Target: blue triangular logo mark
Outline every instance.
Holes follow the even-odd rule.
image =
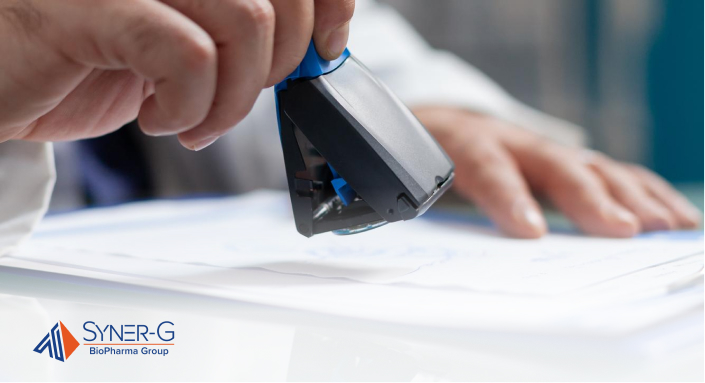
[[[38,353],[43,353],[45,349],[48,349],[49,356],[59,361],[64,362],[63,345],[61,337],[61,333],[59,327],[59,323],[57,323],[51,330],[37,345],[33,350]]]

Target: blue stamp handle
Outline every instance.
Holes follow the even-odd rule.
[[[331,72],[338,68],[350,55],[350,51],[346,48],[338,58],[332,61],[326,60],[320,57],[315,48],[313,41],[312,39],[305,55],[299,66],[289,75],[283,80],[275,86],[275,91],[283,90],[287,88],[287,81],[302,78],[314,78]]]

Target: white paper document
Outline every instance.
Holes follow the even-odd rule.
[[[519,240],[503,237],[487,226],[471,224],[460,215],[432,211],[413,221],[394,223],[372,231],[351,236],[319,235],[307,239],[295,231],[288,194],[264,191],[231,198],[143,202],[102,209],[90,209],[46,218],[31,240],[19,250],[0,260],[0,265],[31,268],[265,304],[368,319],[420,325],[524,330],[540,328],[549,331],[575,330],[623,331],[703,307],[702,287],[668,294],[668,286],[697,272],[703,265],[703,232],[654,233],[634,239],[600,239],[571,234],[551,234],[540,240]],[[630,317],[630,306],[640,313]]]

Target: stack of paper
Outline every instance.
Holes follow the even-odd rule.
[[[614,332],[632,330],[703,307],[702,287],[669,292],[669,286],[698,272],[703,266],[703,232],[656,233],[633,239],[600,239],[571,234],[553,234],[539,240],[514,240],[497,235],[491,228],[470,224],[434,211],[414,221],[396,223],[365,233],[350,236],[320,235],[308,239],[296,233],[287,194],[276,192],[258,192],[239,197],[216,199],[144,202],[103,209],[92,209],[46,218],[33,238],[23,248],[0,260],[0,265],[30,268],[246,301],[360,318],[430,326],[559,332],[569,331]]]

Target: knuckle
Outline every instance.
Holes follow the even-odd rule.
[[[574,194],[582,191],[586,185],[585,184],[584,174],[580,165],[574,162],[565,160],[557,156],[548,158],[541,163],[543,169],[542,176],[544,177],[542,183],[545,188],[554,190],[561,193]]]
[[[478,145],[467,149],[469,150],[463,163],[464,172],[469,176],[470,183],[475,186],[486,190],[495,189],[500,180],[507,176],[507,170],[511,171],[511,166],[499,150],[491,145]]]
[[[581,162],[575,158],[559,151],[547,150],[539,153],[538,157],[545,170],[545,173],[556,176],[560,175],[573,174],[573,170],[583,166]]]
[[[177,38],[177,43],[181,48],[179,51],[181,55],[180,59],[182,60],[186,70],[193,72],[200,72],[206,69],[213,67],[217,59],[217,49],[215,43],[207,36],[190,36],[185,34]]]
[[[617,162],[606,155],[602,153],[590,150],[587,155],[581,156],[582,162],[589,166],[593,167],[597,169],[602,173],[620,172],[622,169]]]
[[[474,171],[481,172],[487,169],[495,169],[499,166],[503,165],[505,162],[503,157],[495,147],[486,143],[478,143],[478,144],[468,148],[467,165]]]
[[[657,176],[647,168],[643,166],[637,164],[625,163],[626,164],[622,164],[622,165],[625,169],[638,177],[642,178],[646,178],[652,176]]]
[[[602,187],[590,183],[583,179],[576,177],[568,177],[551,186],[556,196],[575,207],[579,210],[584,209],[595,211],[599,210],[604,203],[606,196],[605,191]]]
[[[138,15],[133,17],[125,26],[130,43],[136,52],[142,52],[147,55],[154,54],[163,54],[165,50],[171,54],[176,61],[173,64],[190,72],[200,72],[207,69],[215,64],[217,57],[217,47],[208,34],[203,31],[184,30],[173,26],[156,23],[146,15]]]
[[[274,8],[268,0],[240,0],[236,5],[241,15],[256,25],[265,28],[273,27],[275,22],[275,13]]]
[[[129,39],[129,43],[134,46],[136,51],[141,52],[149,52],[159,46],[160,42],[165,34],[163,30],[157,28],[148,20],[146,16],[137,16],[124,23],[124,28],[125,34]]]
[[[537,153],[539,153],[545,157],[551,159],[570,157],[572,157],[565,148],[548,139],[541,137],[536,137],[527,143],[528,145],[532,146]]]

